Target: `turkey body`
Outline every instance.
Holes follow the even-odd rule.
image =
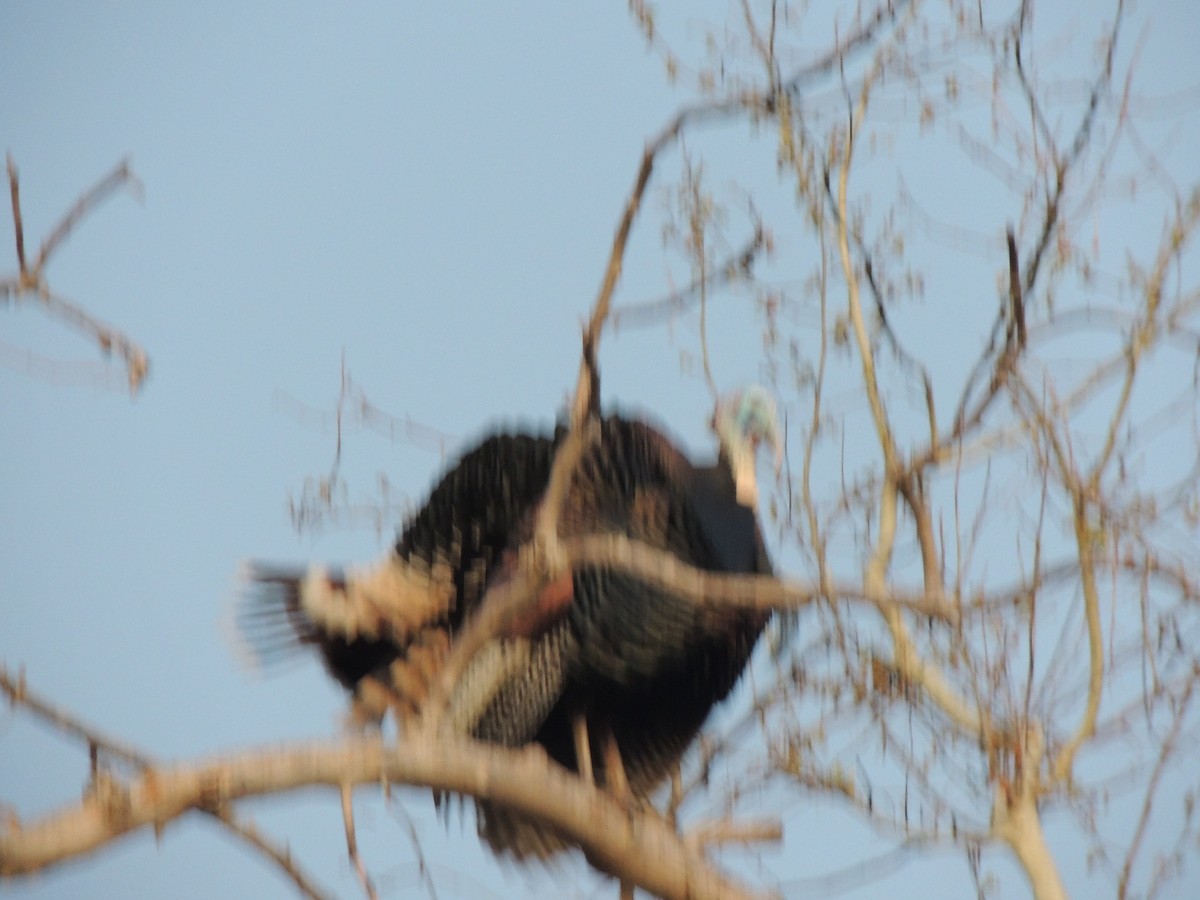
[[[594,778],[599,786],[619,783],[605,767],[604,740],[615,744],[628,786],[636,796],[645,797],[667,777],[697,735],[713,706],[728,696],[745,667],[768,618],[763,612],[702,606],[621,570],[579,565],[517,633],[498,635],[472,659],[450,701],[450,718],[458,730],[484,741],[514,747],[537,742],[559,765],[579,771],[574,725],[581,717],[591,742]],[[407,614],[367,616],[325,607],[355,608],[356,576],[365,584],[373,576],[333,575],[317,581],[286,568],[254,568],[246,631],[264,656],[286,643],[314,645],[331,674],[377,715],[386,706],[402,720],[419,712],[426,688],[459,631],[488,596],[488,589],[509,576],[518,547],[529,538],[564,431],[553,434],[497,433],[486,437],[445,474],[402,531],[374,590]],[[771,569],[753,508],[738,502],[733,470],[723,454],[713,466],[695,467],[662,432],[642,420],[607,416],[577,465],[559,515],[559,538],[617,534],[670,553],[696,568],[723,573],[769,573]],[[519,857],[547,857],[569,845],[545,824],[489,804],[479,803],[479,831],[493,849]]]

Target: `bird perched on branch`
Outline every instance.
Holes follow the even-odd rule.
[[[701,603],[613,561],[573,565],[568,558],[568,569],[536,587],[535,596],[476,653],[456,681],[445,714],[456,732],[513,748],[537,742],[560,764],[614,791],[645,797],[666,778],[698,733],[712,708],[732,691],[767,621],[766,612]],[[497,433],[487,436],[442,476],[423,507],[408,521],[387,559],[374,567],[341,571],[251,564],[240,625],[259,658],[265,661],[296,647],[311,645],[319,651],[329,672],[352,693],[356,719],[371,722],[391,711],[401,727],[419,715],[457,636],[499,588],[514,579],[521,550],[531,541],[566,429],[551,434]],[[771,567],[757,522],[756,452],[763,444],[773,447],[778,472],[781,446],[774,401],[759,387],[725,397],[712,417],[720,452],[712,466],[694,466],[660,430],[642,420],[613,415],[602,418],[570,474],[558,514],[557,539],[615,536],[661,551],[694,568],[719,573],[769,574]],[[479,832],[495,851],[544,858],[569,845],[550,827],[493,805],[479,803]]]

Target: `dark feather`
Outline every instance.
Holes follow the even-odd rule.
[[[745,667],[768,617],[760,613],[703,609],[690,601],[621,571],[590,565],[572,573],[569,602],[549,605],[537,627],[494,641],[473,660],[451,700],[450,718],[462,731],[484,741],[515,747],[538,741],[563,767],[577,769],[571,723],[584,714],[594,741],[613,735],[633,791],[642,797],[660,784],[691,744],[714,705],[729,694]],[[439,658],[434,633],[448,646],[499,579],[522,542],[529,539],[563,429],[553,437],[503,433],[486,438],[443,475],[424,506],[403,528],[388,564],[403,572],[416,572],[452,599],[427,618],[395,629],[352,626],[314,612],[302,573],[283,567],[257,566],[250,571],[254,589],[242,617],[242,628],[264,657],[306,644],[317,647],[330,673],[357,694],[368,683],[384,686],[396,702],[419,708],[421,681]],[[583,454],[562,507],[560,536],[616,533],[671,553],[690,565],[716,572],[770,572],[754,511],[738,503],[729,464],[695,468],[663,433],[643,422],[612,416],[602,421],[599,437]],[[494,849],[518,856],[546,856],[565,847],[562,837],[541,823],[480,802],[479,831]],[[352,573],[327,577],[334,600]],[[593,753],[598,783],[608,783],[598,753]]]
[[[567,614],[566,677],[560,698],[529,740],[539,741],[556,761],[570,769],[577,769],[571,724],[574,715],[585,714],[593,740],[612,731],[632,790],[641,797],[655,789],[669,774],[695,738],[714,705],[727,696],[742,673],[768,617],[763,613],[730,611],[715,615],[687,600],[621,572],[589,567],[574,572],[574,599]],[[724,463],[695,469],[660,432],[641,422],[610,418],[604,421],[599,442],[584,455],[562,513],[560,533],[564,536],[614,532],[671,552],[694,567],[721,572],[769,573],[771,569],[753,511],[737,503],[731,471]],[[493,847],[519,856],[545,856],[566,846],[562,838],[547,826],[481,804],[481,832]],[[606,783],[600,752],[592,752],[597,781]]]

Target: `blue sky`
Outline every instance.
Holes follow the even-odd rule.
[[[579,325],[591,305],[643,144],[689,95],[671,88],[620,4],[545,4],[465,10],[430,5],[71,3],[0,5],[0,141],[20,167],[27,244],[34,245],[81,190],[129,155],[145,196],[116,195],[76,231],[49,269],[50,284],[147,348],[151,378],[136,400],[101,385],[95,371],[74,363],[47,367],[25,356],[93,361],[95,348],[30,307],[0,309],[0,473],[0,660],[24,667],[31,685],[115,735],[165,759],[185,759],[236,747],[335,734],[342,697],[313,663],[265,680],[239,666],[226,632],[242,559],[370,559],[390,538],[368,526],[297,535],[287,516],[287,498],[330,467],[334,436],[295,405],[332,411],[343,360],[377,406],[465,440],[498,420],[550,421],[575,382]],[[139,833],[91,859],[5,889],[20,898],[292,896],[281,876],[207,822],[189,819],[155,836]],[[694,322],[624,333],[603,348],[604,396],[653,411],[698,454],[707,452],[705,387],[679,361],[697,348]],[[608,896],[612,891],[569,867],[548,873],[494,865],[478,847],[471,823],[442,827],[425,795],[404,794],[441,896],[571,896]],[[77,798],[87,773],[84,752],[9,711],[0,720],[0,797],[28,816]],[[356,896],[335,799],[317,794],[254,804],[252,812],[340,895]],[[381,472],[399,494],[419,500],[442,463],[429,449],[358,433],[343,452],[352,499],[368,499]],[[407,896],[421,885],[405,825],[380,804],[365,803],[359,823],[365,858],[390,896]],[[761,329],[744,294],[714,313],[714,367],[722,388],[760,378]],[[794,833],[784,850],[763,855],[770,872],[827,872],[862,836],[843,811],[825,810],[820,844]],[[650,221],[636,228],[618,301],[651,300],[688,275],[664,262],[652,193]],[[904,868],[891,896],[958,897],[970,888],[960,859],[939,854]],[[740,127],[694,139],[698,151],[758,154],[769,186],[773,144]],[[1151,29],[1148,74],[1186,42],[1190,27]],[[14,268],[10,224],[0,215],[0,271]],[[999,859],[1005,897],[1023,895],[1022,881]],[[937,158],[914,163],[907,177],[937,181]],[[1162,5],[1161,23],[1195,16],[1179,3]],[[686,22],[683,36],[698,42],[700,26]]]

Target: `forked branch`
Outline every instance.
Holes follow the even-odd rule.
[[[100,769],[100,758],[117,761],[135,769],[140,777],[153,772],[158,763],[146,754],[109,736],[31,690],[22,673],[14,676],[0,666],[0,689],[14,706],[26,709],[39,719],[68,735],[85,743],[89,749],[92,783],[83,803],[102,805],[104,796],[111,796],[111,792],[95,789],[102,784],[110,787],[121,784],[112,773]],[[259,830],[253,823],[234,814],[226,803],[217,802],[204,805],[196,804],[196,808],[218,820],[231,832],[272,861],[290,878],[301,894],[313,900],[324,900],[328,895],[295,860],[287,847],[280,845]],[[31,867],[22,869],[10,855],[15,852],[8,842],[11,836],[23,834],[23,826],[18,823],[9,823],[0,835],[0,877],[38,870],[72,857],[54,855],[54,841],[67,840],[66,836],[53,836],[49,842],[50,856],[34,859]],[[18,860],[22,854],[19,841],[16,852]],[[157,828],[163,823],[151,822]]]
[[[500,803],[548,822],[583,848],[589,860],[600,870],[665,898],[749,898],[758,896],[717,870],[698,849],[689,846],[656,813],[634,810],[550,762],[545,754],[535,750],[513,751],[460,738],[442,740],[426,735],[385,745],[379,738],[351,738],[338,742],[252,750],[201,763],[153,766],[122,782],[110,778],[105,791],[91,791],[82,801],[27,824],[10,825],[0,836],[0,876],[29,874],[94,851],[125,834],[147,827],[159,828],[190,811],[224,809],[242,799],[319,785],[341,793],[356,785],[377,785],[382,781],[455,792]]]
[[[44,239],[31,265],[27,256],[17,168],[10,154],[7,158],[7,171],[18,268],[17,274],[0,280],[0,298],[35,297],[44,309],[94,341],[105,356],[116,354],[123,362],[130,392],[136,394],[148,376],[149,358],[141,347],[118,330],[98,319],[81,306],[51,290],[46,280],[45,269],[52,257],[83,219],[120,188],[126,187],[140,196],[141,185],[125,161],[80,196]]]

